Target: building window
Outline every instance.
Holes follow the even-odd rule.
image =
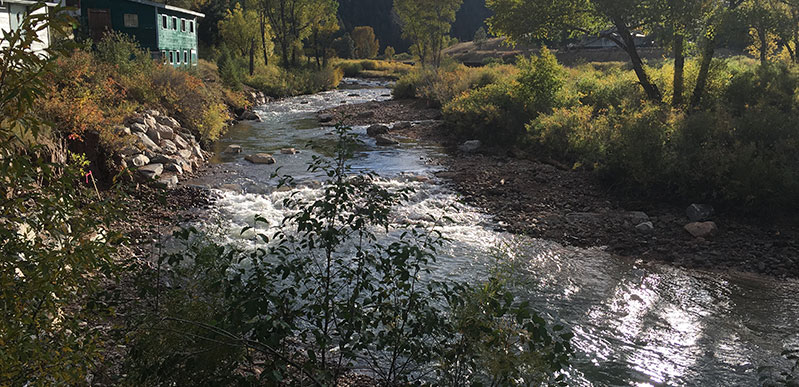
[[[196,63],[196,59],[194,50],[190,50],[190,61],[192,65],[195,63]]]
[[[169,51],[169,64],[174,64],[174,53],[173,51]]]
[[[192,20],[193,21],[189,21],[190,33],[194,34],[193,33],[195,32],[194,27],[194,21]]]
[[[161,53],[163,64],[167,64],[167,55],[166,51],[161,51]]]
[[[138,14],[124,14],[124,26],[127,28],[137,28],[139,27],[139,23]]]
[[[186,32],[186,21],[185,19],[181,19],[181,30],[182,32]]]
[[[172,28],[173,30],[177,30],[177,19],[176,17],[172,17]]]
[[[185,51],[184,49],[184,64],[189,64],[189,60],[188,51]]]
[[[168,27],[168,19],[166,15],[162,15],[162,27],[163,29],[167,29]]]

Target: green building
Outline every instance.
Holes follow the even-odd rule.
[[[98,41],[109,31],[118,31],[134,37],[142,47],[150,50],[154,58],[159,58],[164,63],[177,67],[196,66],[198,59],[198,39],[197,28],[199,20],[204,17],[202,13],[145,0],[80,0],[80,16],[92,39]]]

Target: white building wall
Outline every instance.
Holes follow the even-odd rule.
[[[0,6],[0,29],[3,33],[10,32],[12,28],[12,24],[16,25],[16,22],[11,20],[12,14],[11,6],[17,7],[24,6],[30,6],[26,4],[15,4],[14,2],[4,1],[2,6]],[[34,43],[31,48],[34,52],[38,52],[42,51],[50,46],[51,40],[49,28],[37,32],[40,42]],[[46,14],[49,10],[46,8],[40,8],[33,13],[36,14]],[[0,47],[7,47],[8,42],[0,36]]]

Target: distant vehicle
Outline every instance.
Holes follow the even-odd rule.
[[[605,32],[599,36],[587,36],[583,38],[578,42],[569,44],[566,46],[570,49],[601,49],[618,48],[618,45],[609,37],[604,36]],[[633,35],[635,43],[637,47],[651,47],[655,45],[654,40],[642,33],[638,32],[634,32]],[[609,32],[611,37],[620,39],[620,36],[614,32]]]

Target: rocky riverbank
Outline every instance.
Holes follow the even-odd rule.
[[[485,147],[476,142],[466,143],[453,137],[436,109],[425,106],[423,102],[405,100],[342,106],[319,113],[320,121],[341,122],[350,125],[369,125],[397,122],[417,122],[413,125],[403,124],[393,126],[389,136],[402,136],[438,143],[447,149],[449,156],[439,161],[449,169],[437,176],[446,179],[469,203],[484,209],[495,216],[500,225],[508,231],[579,247],[603,246],[612,254],[629,258],[663,262],[684,267],[717,271],[734,271],[754,273],[783,278],[799,278],[799,226],[789,220],[755,219],[736,213],[712,210],[706,204],[670,203],[627,196],[613,191],[600,183],[591,172],[573,171],[551,160],[542,160],[514,149]]]

